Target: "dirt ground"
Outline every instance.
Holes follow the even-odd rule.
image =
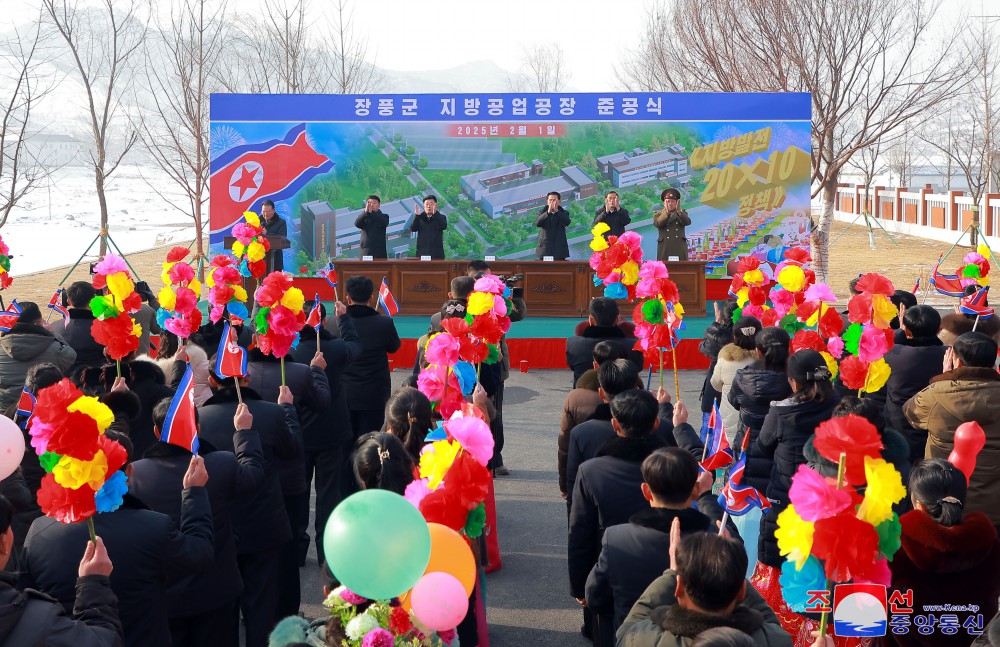
[[[857,224],[848,228],[846,223],[834,222],[831,241],[847,228],[847,232],[832,246],[830,262],[830,285],[842,302],[846,301],[847,283],[860,273],[876,271],[886,276],[900,289],[912,289],[918,275],[922,274],[921,287],[927,287],[927,277],[938,256],[947,252],[952,245],[893,233],[896,245],[880,229],[875,232],[876,251],[870,249],[867,228]],[[19,301],[34,301],[44,306],[67,273],[69,266],[28,275],[18,275],[16,255],[11,267],[14,284],[4,296],[17,297]],[[156,293],[162,285],[160,278],[161,265],[171,245],[127,255],[127,259],[140,279],[147,281]],[[961,246],[955,249],[945,262],[945,270],[953,273],[961,259],[972,248]],[[67,285],[77,280],[89,280],[88,261],[96,259],[87,259],[71,273],[63,284]],[[949,305],[953,300],[932,292],[926,301],[935,305]],[[181,244],[186,247],[194,243],[190,242]]]

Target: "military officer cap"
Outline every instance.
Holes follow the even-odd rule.
[[[668,199],[680,200],[680,193],[678,189],[672,188],[668,188],[661,193],[661,201]]]

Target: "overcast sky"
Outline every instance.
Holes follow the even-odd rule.
[[[445,69],[480,60],[490,60],[513,73],[519,66],[522,49],[527,45],[557,43],[562,47],[571,73],[568,89],[593,92],[620,89],[614,71],[627,49],[633,46],[642,28],[649,0],[357,0],[353,4],[354,24],[359,35],[367,35],[378,66],[391,70],[420,71]],[[944,24],[953,23],[959,16],[1000,15],[1000,0],[943,0],[939,16]],[[14,21],[29,20],[40,4],[39,0],[0,0],[4,10],[0,22],[0,32]],[[244,10],[258,4],[261,0],[230,0],[228,8]],[[330,3],[325,0],[311,0],[318,11]],[[158,0],[158,7],[169,7],[171,0]]]

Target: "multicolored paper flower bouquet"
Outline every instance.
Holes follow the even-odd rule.
[[[10,269],[10,263],[9,248],[0,236],[0,290],[6,289],[12,285],[12,279],[9,273]]]
[[[138,349],[141,326],[134,321],[130,315],[141,308],[142,301],[135,289],[135,285],[124,260],[119,256],[108,253],[94,268],[93,286],[98,290],[107,288],[109,294],[95,296],[90,303],[90,309],[96,320],[92,325],[91,333],[96,342],[104,346],[109,357],[119,360]]]
[[[641,236],[635,232],[625,232],[620,237],[603,235],[611,228],[604,222],[598,224],[591,230],[594,237],[590,244],[593,253],[590,260],[590,266],[595,271],[594,286],[604,285],[604,296],[609,298],[633,300],[636,295],[636,285],[639,279],[639,265],[642,261]]]
[[[815,432],[814,446],[823,458],[839,465],[837,482],[833,482],[803,464],[794,475],[789,493],[791,504],[778,515],[776,536],[780,553],[789,559],[782,567],[780,579],[784,600],[792,610],[802,614],[811,603],[809,591],[833,589],[832,584],[851,582],[890,585],[890,572],[888,562],[900,547],[900,522],[892,507],[907,495],[900,473],[881,457],[882,442],[876,428],[867,420],[854,414],[820,423]]]
[[[186,339],[202,325],[202,315],[197,305],[201,294],[201,285],[195,276],[193,268],[187,263],[182,261],[191,251],[184,247],[174,247],[168,253],[166,260],[162,265],[161,278],[164,284],[158,295],[160,307],[157,313],[157,322],[164,329],[174,334],[179,338]]]
[[[872,393],[881,389],[889,378],[890,368],[883,358],[894,345],[894,332],[890,327],[890,321],[898,315],[898,309],[888,298],[894,293],[894,287],[889,279],[876,273],[869,273],[861,277],[855,287],[860,293],[851,298],[848,304],[848,319],[850,324],[842,336],[843,348],[849,355],[840,361],[840,380],[849,389]]]
[[[454,629],[439,632],[421,631],[413,613],[402,606],[397,598],[390,601],[377,601],[369,600],[341,586],[331,592],[323,603],[339,624],[336,630],[341,643],[350,647],[433,647],[452,644],[456,634]]]
[[[427,522],[442,524],[473,539],[480,537],[486,520],[485,502],[489,489],[490,472],[486,467],[493,455],[494,441],[484,414],[476,405],[462,402],[458,410],[429,434],[421,454],[419,467],[420,479],[413,482],[406,488],[405,497],[419,509]]]
[[[217,255],[211,261],[210,268],[205,281],[209,288],[210,320],[215,324],[227,313],[244,321],[248,316],[246,304],[248,296],[246,291],[242,284],[242,278],[234,263],[234,259],[227,255]]]
[[[735,321],[743,316],[753,316],[762,320],[766,311],[771,309],[766,303],[768,298],[768,290],[773,283],[771,267],[754,256],[743,256],[737,263],[737,270],[733,275],[729,289],[729,295],[737,301],[739,308],[733,316]]]
[[[109,512],[118,508],[127,489],[125,473],[120,470],[127,460],[126,450],[117,442],[103,434],[115,418],[111,410],[96,398],[84,395],[66,378],[58,383],[39,392],[29,425],[30,441],[46,474],[42,480],[37,499],[43,513],[63,523],[72,523],[90,518],[98,512]]]
[[[304,296],[300,289],[293,287],[291,274],[283,272],[271,272],[263,281],[256,294],[256,300],[260,308],[255,319],[257,346],[263,352],[283,359],[290,350],[298,345],[300,332],[305,324]]]
[[[237,239],[233,244],[232,250],[233,254],[238,260],[238,269],[241,275],[247,277],[261,278],[266,270],[265,256],[270,250],[270,244],[267,239],[265,231],[259,217],[255,212],[248,211],[243,213],[244,221],[236,223],[232,229],[232,235]]]
[[[977,252],[970,252],[963,257],[963,265],[959,268],[958,275],[962,288],[972,285],[976,285],[983,287],[990,285],[989,273],[990,269],[990,264],[988,259],[991,255],[989,248],[984,244],[978,244]],[[2,257],[0,257],[0,262],[2,262]]]
[[[635,296],[642,300],[635,306],[632,314],[635,325],[635,334],[638,339],[635,348],[642,351],[647,361],[652,364],[658,362],[662,365],[662,354],[664,350],[673,350],[679,342],[678,332],[682,325],[684,310],[679,301],[679,292],[677,286],[669,277],[669,273],[664,263],[660,261],[645,261],[638,273],[639,279],[635,289]]]

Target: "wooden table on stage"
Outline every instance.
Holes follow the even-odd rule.
[[[450,279],[466,273],[468,261],[375,260],[367,261],[335,259],[340,295],[344,298],[346,282],[351,276],[367,275],[377,288],[384,276],[404,315],[429,315],[437,311],[448,298]],[[603,288],[594,288],[593,272],[588,263],[577,261],[490,261],[492,273],[507,276],[524,273],[522,285],[529,316],[586,318],[590,299],[603,295]],[[670,277],[677,283],[685,313],[692,316],[706,316],[705,262],[667,262]],[[631,315],[631,307],[623,306],[623,314]]]

